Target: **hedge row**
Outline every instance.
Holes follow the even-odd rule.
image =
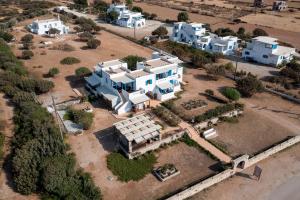
[[[198,123],[208,120],[209,120],[213,118],[218,117],[224,114],[237,109],[242,110],[243,110],[244,106],[243,104],[238,103],[235,103],[231,104],[227,104],[219,106],[213,109],[211,109],[207,111],[203,114],[199,115],[195,117],[195,122]]]

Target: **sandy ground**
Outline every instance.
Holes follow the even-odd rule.
[[[260,25],[259,26],[259,21],[253,24],[247,23],[234,24],[230,24],[228,20],[216,17],[201,15],[193,13],[189,13],[190,19],[191,22],[206,23],[210,24],[213,30],[219,28],[223,28],[227,27],[237,31],[239,27],[244,27],[247,31],[252,32],[256,28],[261,28],[267,31],[270,36],[278,38],[280,40],[293,44],[296,48],[300,48],[299,32],[297,32],[292,28],[291,30],[287,30],[283,29],[278,25],[277,28],[273,28]],[[174,9],[143,3],[135,3],[136,5],[141,7],[144,11],[157,14],[159,19],[163,20],[168,19],[177,20],[177,16],[180,11]],[[274,21],[271,21],[267,23],[274,23]]]
[[[273,28],[280,29],[297,32],[300,32],[300,18],[297,19],[296,17],[291,14],[290,15],[292,16],[287,16],[283,17],[280,15],[276,16],[278,15],[263,14],[260,13],[256,14],[251,14],[244,17],[240,18],[241,20],[251,24],[255,24]],[[298,18],[300,16],[300,12],[299,14]]]
[[[114,150],[115,143],[115,139],[110,129],[105,128],[107,124],[105,122],[104,126],[104,130],[95,133],[85,134],[81,136],[74,136],[70,137],[68,142],[71,146],[72,151],[75,153],[79,166],[91,173],[95,182],[101,189],[105,199],[124,200],[156,199],[183,186],[212,173],[212,171],[215,161],[211,160],[204,154],[199,152],[197,149],[189,147],[182,143],[170,147],[162,150],[157,154],[158,158],[157,166],[167,163],[173,163],[181,172],[181,174],[163,183],[159,181],[151,174],[148,175],[143,179],[137,182],[131,181],[127,183],[119,182],[106,167],[106,157],[110,152]]]
[[[97,37],[97,39],[101,40],[101,46],[94,50],[82,50],[81,48],[85,46],[86,43],[74,41],[77,37],[73,35],[66,36],[60,39],[45,38],[40,36],[35,35],[34,42],[36,46],[41,41],[53,41],[54,44],[59,43],[66,43],[72,45],[77,50],[69,52],[58,50],[52,50],[50,48],[38,48],[32,49],[35,55],[32,59],[23,61],[25,65],[32,74],[38,77],[41,77],[48,72],[50,68],[55,67],[59,68],[60,74],[52,79],[55,83],[55,87],[52,92],[57,99],[58,102],[68,99],[73,96],[76,96],[71,87],[69,86],[74,86],[74,77],[75,69],[84,66],[89,68],[92,70],[97,63],[110,60],[122,58],[128,55],[137,55],[145,57],[151,57],[152,50],[143,47],[124,39],[104,31],[100,31],[102,32]],[[82,61],[78,64],[70,65],[61,65],[59,61],[68,56],[76,57]],[[15,31],[14,34],[18,40],[27,32]],[[14,51],[18,56],[22,52],[15,46]],[[44,95],[45,98],[41,98],[45,101],[49,101],[49,95]],[[42,52],[46,52],[46,55],[41,55]]]
[[[275,155],[270,158],[259,163],[257,165],[263,169],[261,180],[257,181],[248,177],[253,174],[254,167],[249,168],[242,173],[224,181],[206,190],[199,193],[190,199],[193,200],[241,200],[239,199],[248,200],[295,200],[299,200],[299,191],[300,183],[299,185],[300,167],[300,156],[299,154],[300,148],[299,144],[295,146]],[[292,184],[295,183],[286,189],[284,184]],[[298,177],[298,181],[294,181],[296,177]],[[282,192],[277,196],[277,195],[280,190]],[[295,191],[297,193],[288,193]],[[275,194],[276,198],[273,198]]]

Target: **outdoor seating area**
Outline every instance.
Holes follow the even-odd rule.
[[[180,173],[179,169],[178,171],[174,164],[166,164],[164,165],[159,167],[154,170],[153,171],[154,174],[159,180],[163,182],[175,176],[180,174]]]

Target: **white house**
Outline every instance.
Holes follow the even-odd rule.
[[[154,52],[151,59],[144,62],[137,63],[137,69],[133,71],[129,70],[126,63],[120,60],[114,60],[100,63],[95,67],[95,71],[91,76],[86,78],[86,88],[94,94],[94,95],[103,97],[117,114],[122,114],[134,110],[141,110],[146,108],[149,104],[150,97],[163,101],[175,98],[175,92],[182,90],[180,84],[182,81],[183,69],[181,65],[182,62],[178,58],[171,55]]]
[[[60,31],[60,35],[64,34],[68,34],[69,30],[69,27],[64,25],[62,21],[58,18],[56,19],[38,20],[33,21],[33,23],[29,25],[28,26],[29,30],[33,33],[40,35],[44,35],[49,34],[49,30],[52,28],[54,28]]]
[[[140,12],[133,12],[129,10],[125,4],[111,4],[107,11],[108,13],[112,11],[116,11],[119,14],[116,24],[123,27],[132,28],[140,28],[145,26],[146,24],[145,18],[143,16]]]
[[[245,60],[249,60],[254,61],[265,64],[275,66],[279,65],[284,62],[288,62],[292,60],[293,56],[295,53],[295,48],[292,48],[278,45],[277,39],[275,38],[263,36],[259,36],[259,37],[254,38],[250,41],[252,42],[247,43],[247,48],[243,49],[242,56]]]
[[[194,46],[195,48],[210,52],[217,53],[221,53],[225,55],[230,55],[234,54],[234,52],[238,47],[238,38],[234,36],[232,36],[220,37],[215,34],[207,32],[204,26],[204,24],[198,23],[191,23],[189,24],[185,22],[180,22],[174,24],[172,36],[172,40],[176,42],[180,42],[188,44]]]

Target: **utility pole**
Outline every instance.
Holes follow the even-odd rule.
[[[136,41],[136,20],[134,23],[134,38]]]
[[[54,109],[55,114],[55,118],[58,124],[61,137],[61,138],[64,145],[64,142],[62,130],[61,125],[59,119],[59,118],[56,107],[55,100],[52,94],[50,94],[52,99],[52,105]]]

